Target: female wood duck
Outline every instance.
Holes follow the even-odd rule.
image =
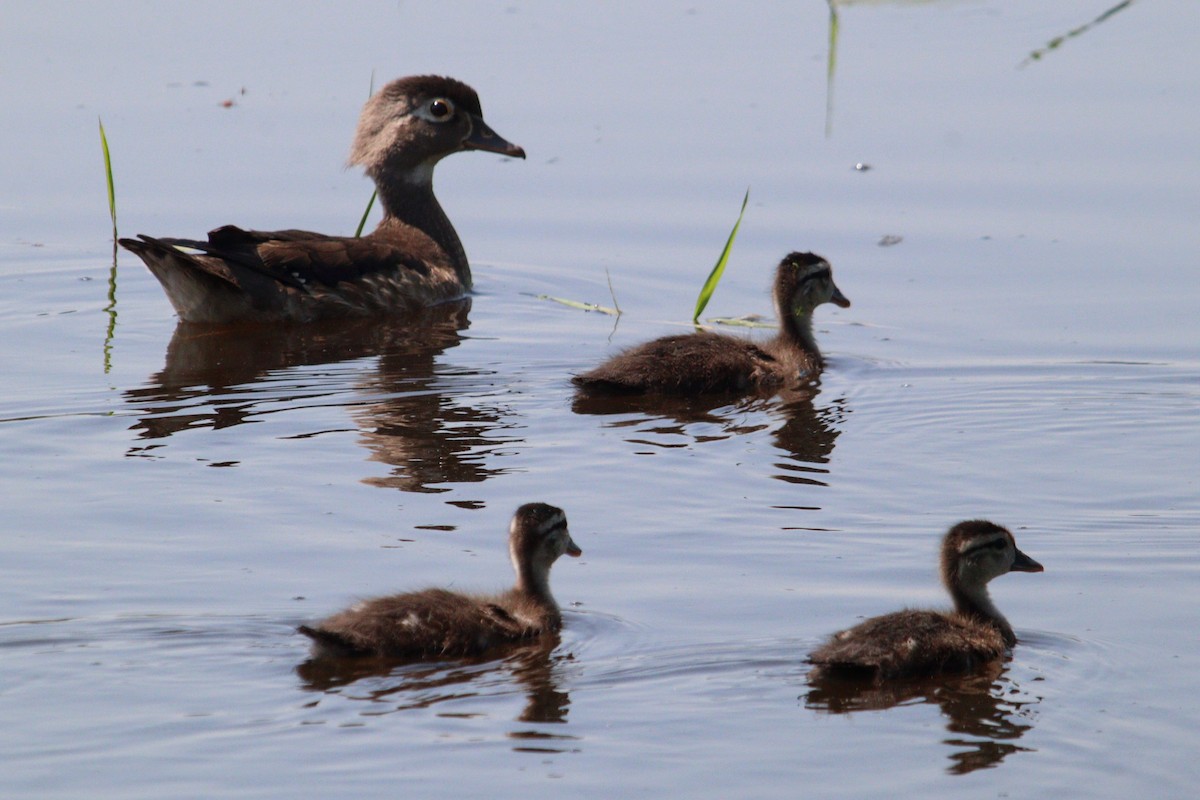
[[[989,580],[1009,572],[1043,572],[1043,566],[1019,550],[1010,531],[983,519],[957,523],[943,538],[940,559],[941,579],[954,601],[955,611],[906,610],[873,618],[832,636],[828,642],[810,655],[809,661],[817,666],[812,677],[859,677],[881,681],[972,670],[1001,656],[1018,641],[1011,626],[993,604],[986,589]]]
[[[277,321],[360,316],[404,310],[458,298],[471,289],[471,272],[460,240],[432,191],[434,165],[446,155],[467,150],[481,150],[524,159],[524,150],[500,137],[484,122],[477,94],[468,85],[446,77],[418,76],[393,80],[368,100],[361,115],[348,164],[362,166],[376,185],[384,216],[376,229],[362,238],[325,235],[301,230],[251,231],[228,225],[209,232],[207,241],[167,238],[120,239],[120,244],[140,257],[160,282],[182,321],[220,323],[241,320]]]
[[[739,337],[703,332],[667,336],[635,347],[572,379],[583,392],[594,394],[663,394],[667,395],[774,392],[803,377],[820,372],[824,363],[812,332],[812,313],[817,306],[829,302],[844,308],[851,304],[834,283],[830,263],[813,253],[792,252],[781,261],[775,275],[773,297],[781,327],[779,334],[760,345]]]
[[[545,503],[531,503],[519,507],[511,521],[509,537],[510,557],[518,578],[515,587],[498,595],[460,594],[437,588],[370,599],[332,616],[314,627],[300,626],[298,630],[313,640],[313,656],[328,658],[371,655],[403,659],[424,659],[478,656],[504,646],[528,641],[561,629],[561,613],[549,589],[549,571],[561,554],[578,557],[583,553],[570,536],[564,511]]]

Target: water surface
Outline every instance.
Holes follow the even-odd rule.
[[[7,159],[0,169],[0,436],[7,525],[0,537],[0,700],[5,797],[275,797],[289,795],[556,796],[796,797],[1189,796],[1197,777],[1195,589],[1200,568],[1196,227],[1200,117],[1194,3],[839,3],[835,38],[828,4],[628,4],[596,8],[555,3],[326,6],[207,4],[203,11],[134,3],[55,16],[37,7],[11,9],[0,40]],[[96,120],[102,115],[113,152],[122,233],[197,235],[222,223],[351,232],[370,192],[362,176],[341,169],[355,118],[372,80],[435,70],[473,83],[492,126],[531,154],[525,163],[468,153],[440,166],[437,189],[473,260],[478,291],[471,301],[404,322],[216,332],[179,325],[154,279],[127,253],[113,273]],[[768,315],[769,269],[789,249],[812,249],[830,258],[851,309],[821,308],[817,328],[831,365],[810,394],[721,406],[583,407],[566,380],[622,346],[682,329],[748,185],[752,195],[732,262],[708,312]],[[329,672],[312,665],[294,628],[366,595],[433,584],[488,590],[510,581],[502,538],[512,510],[532,499],[563,505],[585,557],[556,566],[552,583],[567,616],[562,638],[494,660]],[[1022,637],[1012,660],[980,674],[881,690],[809,684],[802,657],[829,633],[873,613],[943,602],[933,570],[938,535],[956,520],[982,516],[1007,525],[1047,572],[998,579],[993,594]],[[547,295],[612,305],[609,282],[624,315],[587,314],[537,297]]]

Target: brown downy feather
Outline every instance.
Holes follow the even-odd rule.
[[[1017,548],[1010,531],[981,519],[956,524],[943,539],[940,560],[942,580],[955,602],[954,612],[907,610],[876,617],[832,636],[827,643],[812,653],[808,660],[816,666],[813,677],[859,677],[880,681],[950,672],[969,671],[1003,656],[1017,641],[1010,625],[992,603],[986,589],[989,580],[1011,571],[1040,572],[1044,568]]]
[[[549,570],[560,555],[580,556],[581,552],[570,537],[565,515],[560,509],[540,502],[519,507],[510,526],[510,556],[518,578],[515,587],[497,595],[469,595],[435,588],[367,600],[330,617],[315,626],[300,626],[298,630],[313,640],[314,657],[332,657],[371,655],[407,659],[479,656],[499,647],[533,639],[561,628],[561,613],[549,589]]]
[[[772,296],[780,319],[780,333],[760,345],[743,338],[707,332],[668,336],[632,348],[612,358],[592,370],[574,377],[573,381],[583,392],[597,394],[718,394],[773,393],[801,379],[816,375],[825,365],[812,333],[812,311],[827,301],[846,308],[851,303],[834,284],[829,263],[812,253],[796,253],[785,256],[776,271]]]

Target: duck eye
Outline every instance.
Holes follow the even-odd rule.
[[[431,100],[428,107],[430,115],[435,119],[439,120],[443,120],[449,117],[453,112],[453,105],[449,100],[442,98]]]

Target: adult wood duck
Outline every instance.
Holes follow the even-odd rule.
[[[554,562],[563,554],[578,557],[583,553],[570,536],[564,511],[544,503],[529,503],[518,508],[510,524],[509,552],[518,580],[512,589],[497,595],[462,594],[436,588],[370,599],[332,616],[313,627],[301,626],[297,630],[313,640],[313,655],[320,658],[374,655],[402,659],[422,659],[478,656],[504,646],[529,641],[561,629],[561,613],[549,589],[549,572]]]
[[[782,260],[776,271],[772,294],[780,322],[780,333],[760,345],[743,338],[706,332],[667,336],[639,345],[572,379],[579,388],[588,394],[652,394],[675,395],[775,392],[802,378],[812,376],[825,366],[812,332],[812,313],[817,306],[829,302],[844,308],[851,304],[834,283],[829,262],[813,253],[792,252]]]
[[[447,77],[418,76],[392,80],[366,102],[360,118],[348,164],[361,166],[375,182],[384,217],[374,231],[361,237],[331,236],[302,230],[251,231],[228,225],[210,232],[206,241],[144,236],[120,240],[120,244],[140,257],[159,280],[182,321],[220,323],[241,320],[279,321],[358,316],[400,311],[455,299],[471,289],[471,272],[460,240],[432,191],[434,165],[445,156],[465,150],[481,150],[524,159],[524,150],[496,134],[483,120],[478,94],[464,83]]]
[[[943,538],[940,557],[941,579],[954,601],[954,611],[905,610],[873,618],[832,636],[828,642],[810,655],[809,661],[816,665],[813,678],[858,677],[881,681],[971,670],[995,660],[1016,644],[1017,638],[1010,624],[992,603],[987,590],[989,580],[1009,572],[1043,572],[1043,566],[1019,550],[1010,531],[983,519],[957,523]]]

